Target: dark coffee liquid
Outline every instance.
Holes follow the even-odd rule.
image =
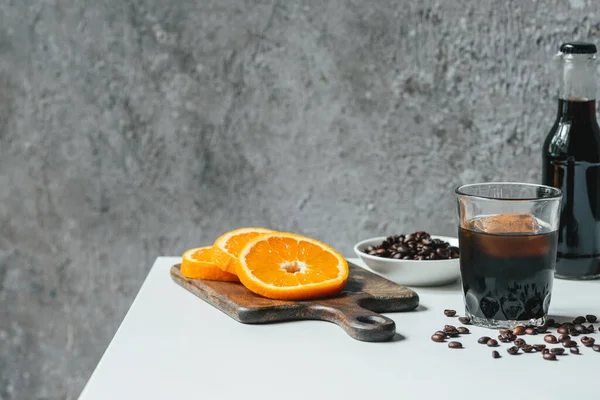
[[[521,233],[495,234],[485,233],[473,228],[477,223],[472,223],[469,229],[459,228],[460,250],[460,264],[466,311],[476,317],[501,321],[516,320],[525,321],[542,318],[547,314],[550,302],[556,255],[557,232]]]
[[[543,167],[543,183],[561,189],[563,193],[563,197],[558,242],[558,258],[556,268],[556,276],[562,278],[582,279],[600,277],[600,132],[595,115],[595,101],[570,101],[560,99],[558,117],[544,144]]]

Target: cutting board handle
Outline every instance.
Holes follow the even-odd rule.
[[[327,299],[322,301],[314,300],[308,306],[320,319],[332,322],[344,329],[352,338],[362,341],[371,342],[379,342],[391,340],[396,333],[395,322],[389,318],[377,313],[371,311],[360,306],[360,302],[373,297],[365,293],[353,293],[339,298]]]

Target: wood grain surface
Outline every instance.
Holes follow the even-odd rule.
[[[419,303],[419,297],[414,291],[390,281],[355,265],[349,263],[350,272],[348,281],[342,293],[335,297],[306,301],[284,301],[268,299],[251,292],[239,283],[187,279],[181,275],[179,263],[171,268],[171,277],[175,282],[239,322],[250,324],[269,323],[296,320],[319,320],[332,322],[340,326],[353,338],[361,341],[374,342],[386,341],[392,339],[395,333],[395,322],[378,313],[408,311],[415,309]]]

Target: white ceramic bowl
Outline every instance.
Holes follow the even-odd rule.
[[[379,245],[387,237],[383,236],[369,239],[359,242],[354,246],[354,250],[358,257],[374,272],[396,283],[408,286],[439,286],[455,282],[460,276],[460,270],[459,259],[439,260],[402,260],[385,258],[368,255],[362,251],[369,246]],[[449,243],[452,246],[458,247],[458,239],[456,238],[432,235],[431,237],[439,239]]]

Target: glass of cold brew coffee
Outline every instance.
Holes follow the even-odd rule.
[[[492,328],[512,328],[518,325],[541,325],[545,323],[550,303],[557,255],[557,240],[562,192],[556,188],[535,184],[502,182],[463,185],[456,189],[458,203],[459,219],[460,268],[466,314],[475,325]]]

